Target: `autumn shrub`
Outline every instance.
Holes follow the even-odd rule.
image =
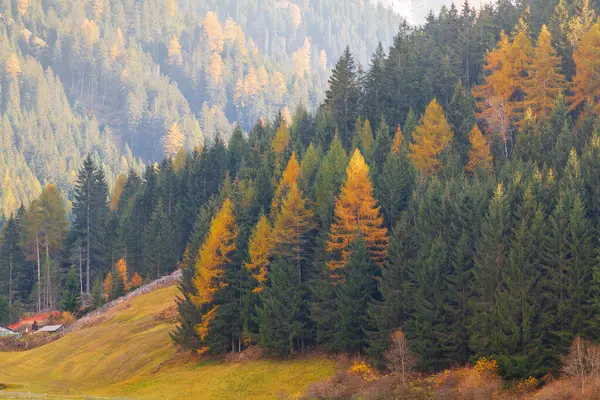
[[[491,399],[502,391],[502,380],[498,373],[499,369],[497,361],[487,357],[478,360],[472,368],[464,368],[459,372],[460,382],[457,390],[461,395],[461,399],[478,400]]]
[[[355,361],[351,368],[347,371],[351,374],[355,375],[359,375],[365,381],[373,381],[377,379],[376,375],[372,368],[364,362],[359,362]]]

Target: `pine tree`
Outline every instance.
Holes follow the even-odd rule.
[[[75,266],[71,266],[68,272],[62,295],[62,299],[61,310],[69,312],[74,313],[78,311],[80,307],[80,291],[79,284],[76,271]]]
[[[329,82],[329,89],[326,93],[325,105],[330,108],[344,147],[348,148],[351,143],[352,135],[359,110],[359,96],[360,92],[356,67],[354,58],[347,46],[332,72]]]
[[[173,224],[169,219],[165,210],[162,200],[159,200],[147,226],[147,231],[143,238],[144,250],[144,272],[159,278],[166,272],[170,272],[176,268],[178,255]]]
[[[29,294],[27,288],[33,282],[30,282],[29,271],[21,245],[21,231],[20,220],[12,216],[2,227],[2,234],[0,244],[0,272],[1,276],[0,293],[8,300],[9,316],[12,320],[12,308],[15,300],[25,300]]]
[[[266,348],[274,351],[281,355],[286,355],[294,352],[299,346],[304,338],[306,327],[305,287],[301,283],[294,260],[287,257],[277,255],[273,263],[269,277],[270,282],[265,288],[262,294],[262,304],[258,312],[260,339],[260,344]]]
[[[379,274],[379,268],[372,262],[366,244],[358,232],[358,237],[351,243],[350,257],[341,274],[341,280],[335,288],[338,314],[337,327],[334,337],[334,348],[349,352],[363,352],[367,346],[367,338],[365,332],[372,329],[368,315],[367,307],[372,298],[377,297],[377,283],[376,279]]]
[[[446,149],[453,139],[453,133],[451,128],[447,121],[443,110],[435,98],[429,105],[413,135],[413,143],[410,143],[411,159],[416,168],[425,175],[434,175],[441,167],[439,158],[442,152]]]
[[[102,169],[97,168],[90,155],[88,155],[78,175],[75,187],[73,211],[75,233],[84,249],[86,267],[85,294],[89,298],[91,289],[92,273],[96,270],[101,271],[104,264],[104,250],[103,245],[105,234],[105,229],[108,213],[108,190]]]
[[[335,206],[335,218],[330,231],[327,251],[331,257],[329,263],[330,269],[334,271],[345,266],[349,259],[350,253],[350,246],[359,231],[362,235],[373,263],[379,266],[385,261],[388,241],[387,230],[384,225],[384,221],[376,200],[373,196],[373,187],[369,175],[369,170],[358,148],[352,156],[346,171],[347,177]]]
[[[471,348],[474,352],[476,357],[490,356],[492,347],[491,339],[494,333],[495,325],[493,318],[494,301],[501,276],[501,272],[507,264],[507,257],[508,237],[507,232],[510,227],[510,217],[506,195],[502,184],[498,184],[481,229],[481,237],[477,246],[473,271],[473,286],[474,297],[472,303],[473,318],[470,325],[471,337]]]

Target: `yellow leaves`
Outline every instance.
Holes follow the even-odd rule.
[[[392,145],[392,151],[393,153],[398,155],[401,151],[404,138],[400,125],[398,124],[396,127]]]
[[[271,235],[271,226],[266,216],[262,215],[254,229],[249,240],[248,249],[250,257],[250,262],[246,263],[246,268],[251,271],[254,272],[253,277],[258,281],[259,285],[254,291],[256,294],[262,292],[262,288],[267,279],[268,270],[270,263],[270,259],[273,249],[273,241]]]
[[[326,53],[325,49],[322,49],[319,54],[319,64],[322,70],[325,71],[327,70],[327,62],[328,60],[327,55],[327,51]]]
[[[12,53],[13,54],[10,54],[6,62],[6,70],[7,74],[11,75],[16,78],[22,71],[21,69],[19,60],[16,54]]]
[[[260,89],[256,72],[254,68],[250,67],[246,76],[244,84],[244,90],[247,96],[252,97],[256,96],[259,92]]]
[[[215,12],[208,12],[205,17],[203,23],[203,30],[205,38],[207,39],[210,51],[219,53],[223,51],[224,42],[223,31],[220,23],[217,16]]]
[[[208,335],[210,327],[210,324],[218,315],[217,311],[219,307],[218,306],[214,306],[206,313],[202,317],[201,323],[196,326],[196,330],[200,339],[200,340],[204,340]],[[209,347],[205,347],[201,350],[201,354],[207,352]]]
[[[214,294],[221,289],[221,284],[220,279],[224,272],[224,270],[231,261],[231,257],[236,248],[235,240],[238,234],[238,230],[234,213],[234,207],[231,200],[227,198],[220,209],[211,222],[210,230],[203,244],[198,253],[196,260],[196,275],[194,279],[194,283],[199,294],[193,299],[197,305],[202,305],[210,303],[213,299]]]
[[[327,252],[333,256],[328,264],[331,270],[335,270],[344,267],[350,258],[350,246],[354,242],[357,233],[361,233],[366,243],[371,259],[375,264],[380,265],[384,262],[386,256],[388,243],[387,230],[383,224],[383,218],[373,194],[373,186],[369,174],[369,168],[359,150],[355,150],[347,168],[347,177],[335,206],[335,217],[331,229],[327,246]]]
[[[179,41],[176,35],[173,35],[173,36],[169,42],[168,51],[169,62],[172,64],[181,64],[181,46]]]
[[[169,17],[174,17],[176,12],[177,8],[176,0],[166,0],[167,2],[167,12]]]
[[[211,55],[208,72],[211,78],[214,83],[219,83],[222,81],[223,67],[223,62],[221,57],[218,53],[214,53]]]
[[[287,90],[287,84],[283,75],[281,72],[277,71],[273,75],[272,81],[271,82],[272,88],[277,97],[281,97],[286,94]]]
[[[275,155],[275,167],[277,175],[281,170],[283,162],[284,162],[283,157],[285,151],[288,147],[290,140],[290,133],[285,121],[281,121],[278,129],[272,141],[271,146]]]
[[[99,39],[99,29],[95,21],[91,21],[85,18],[81,25],[81,29],[85,40],[88,45],[94,45]]]
[[[423,174],[431,176],[435,174],[441,167],[439,157],[453,139],[453,133],[451,127],[447,121],[443,110],[435,98],[428,106],[420,122],[413,135],[414,143],[410,143],[410,156],[413,163]]]
[[[122,172],[117,179],[109,205],[111,211],[117,211],[118,209],[119,201],[126,183],[127,181],[127,176]]]
[[[115,265],[114,269],[115,271],[115,279],[119,279],[122,281],[125,292],[129,290],[129,288],[128,271],[126,262],[122,257]]]
[[[273,198],[272,203],[272,210],[273,214],[279,211],[279,207],[281,203],[282,199],[284,199],[292,186],[297,184],[298,180],[300,177],[300,165],[296,157],[295,152],[293,152],[283,173],[280,181]]]
[[[107,302],[109,298],[112,291],[112,283],[113,285],[112,278],[112,273],[109,271],[104,280],[103,285],[104,297]]]
[[[310,73],[311,47],[310,39],[306,37],[302,48],[299,49],[292,55],[294,63],[296,76],[303,77],[305,73]]]
[[[183,148],[185,144],[185,136],[182,132],[177,122],[175,122],[171,127],[168,132],[166,136],[162,139],[165,155],[168,157],[173,157],[177,154],[179,150]]]
[[[17,3],[17,7],[20,15],[23,16],[24,16],[29,8],[31,1],[32,0],[18,0]]]
[[[534,52],[534,56],[531,62],[530,73],[525,85],[526,97],[525,105],[531,108],[534,115],[538,117],[545,117],[550,113],[555,103],[557,97],[562,94],[566,86],[566,80],[561,71],[562,65],[562,61],[557,52],[552,45],[552,37],[548,28],[544,25],[540,32]]]
[[[573,56],[576,67],[576,74],[573,79],[572,89],[573,95],[570,100],[572,108],[575,108],[587,101],[595,105],[596,113],[600,108],[597,103],[600,98],[600,57],[597,56],[600,52],[600,22],[596,22],[583,37]]]
[[[491,171],[493,160],[492,156],[490,152],[490,147],[477,125],[475,124],[471,132],[469,137],[471,148],[469,151],[469,161],[465,168],[469,172],[473,172],[479,168],[487,171]]]
[[[299,7],[295,4],[291,3],[290,6],[290,17],[292,24],[293,28],[298,28],[302,22],[302,15]]]
[[[362,380],[367,381],[373,381],[377,380],[377,376],[373,370],[364,362],[359,362],[355,361],[351,367],[348,372],[354,375],[360,375]]]
[[[94,0],[93,5],[93,11],[95,19],[98,21],[101,19],[102,13],[103,15],[105,5],[104,4],[104,0]]]
[[[573,47],[577,48],[582,39],[594,23],[595,17],[595,13],[594,8],[590,7],[589,0],[584,0],[579,3],[579,7],[576,7],[576,14],[569,22],[569,29],[567,33],[567,38]]]
[[[143,284],[143,280],[141,276],[136,272],[135,272],[129,284],[129,288],[133,289],[141,287]]]

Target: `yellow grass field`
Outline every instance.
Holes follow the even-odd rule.
[[[177,291],[176,287],[168,287],[136,298],[101,317],[101,321],[84,329],[78,330],[42,347],[25,352],[5,353],[0,352],[0,383],[8,384],[14,391],[66,395],[87,395],[115,397],[166,399],[261,399],[294,398],[302,394],[311,383],[325,379],[333,374],[335,361],[326,357],[313,357],[290,361],[261,360],[238,363],[227,363],[219,361],[185,362],[171,343],[169,334],[174,328],[174,324],[161,321],[157,318],[160,312],[172,306]]]

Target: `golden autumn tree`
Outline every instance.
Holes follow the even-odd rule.
[[[579,46],[580,42],[594,23],[595,19],[595,11],[590,5],[590,0],[582,0],[575,3],[575,15],[569,20],[568,27],[567,38],[573,48],[577,48]]]
[[[174,34],[169,42],[168,51],[169,62],[172,64],[180,64],[181,62],[181,45],[177,36],[175,35]]]
[[[111,211],[117,211],[118,209],[120,199],[127,181],[127,176],[122,172],[117,179],[117,181],[114,187],[112,195],[110,199],[109,207]]]
[[[531,63],[529,76],[525,84],[525,106],[530,108],[536,117],[545,117],[550,113],[555,103],[557,97],[562,94],[566,87],[566,80],[562,72],[562,61],[556,50],[552,45],[552,36],[546,25],[543,25],[538,38]]]
[[[433,175],[440,169],[441,165],[439,158],[442,152],[446,149],[453,139],[453,133],[440,104],[434,99],[428,106],[422,118],[413,135],[413,143],[410,144],[411,159],[416,168],[426,175]]]
[[[576,67],[576,74],[573,79],[572,86],[573,95],[570,99],[572,108],[575,108],[586,102],[594,103],[596,112],[600,111],[600,107],[598,103],[600,99],[600,56],[600,22],[596,22],[587,32],[583,37],[573,56]]]
[[[17,0],[17,6],[19,13],[21,16],[25,15],[25,14],[29,8],[31,1],[32,0]]]
[[[104,4],[104,0],[94,0],[93,4],[92,6],[95,19],[98,21],[100,20],[104,11],[105,6]]]
[[[276,217],[273,230],[273,242],[274,250],[277,255],[285,257],[289,260],[294,260],[298,273],[299,282],[303,282],[303,267],[306,255],[310,252],[308,233],[315,228],[314,216],[314,212],[308,208],[308,201],[301,192],[297,183],[293,183],[283,201],[281,208]]]
[[[129,289],[128,268],[125,260],[122,258],[117,261],[114,267],[115,274],[113,278],[113,287],[116,286],[114,280],[116,279],[119,281],[117,286],[122,287],[124,292],[127,292]]]
[[[83,36],[87,44],[91,46],[95,44],[99,39],[99,34],[100,34],[98,26],[95,21],[91,21],[85,18],[81,25]]]
[[[198,295],[193,297],[194,304],[204,311],[201,321],[196,328],[200,340],[205,340],[209,332],[211,322],[218,316],[218,305],[214,304],[215,294],[227,285],[222,280],[225,270],[232,261],[232,257],[236,249],[236,240],[238,233],[233,202],[227,197],[217,214],[212,219],[209,231],[203,244],[200,249],[196,258],[194,284]],[[200,352],[209,350],[204,347]]]
[[[6,61],[6,70],[7,74],[12,75],[10,76],[16,77],[22,72],[19,60],[16,54],[12,53],[13,54],[10,54]]]
[[[297,160],[295,152],[293,152],[284,171],[281,178],[278,186],[275,192],[272,202],[272,210],[273,214],[277,213],[282,202],[293,185],[297,184],[299,177],[300,179],[301,170],[299,162]]]
[[[103,283],[103,289],[105,301],[108,301],[110,297],[112,292],[112,288],[113,280],[112,273],[109,271],[106,276]]]
[[[135,272],[129,283],[128,287],[131,289],[136,289],[142,286],[143,284],[143,280],[141,276],[136,272]]]
[[[208,71],[211,79],[213,83],[217,83],[221,82],[223,73],[223,61],[221,57],[218,53],[213,53],[210,60],[209,65]]]
[[[275,173],[278,174],[280,173],[282,168],[285,161],[285,154],[288,147],[291,139],[289,130],[287,125],[283,119],[282,119],[273,139],[271,146],[275,156]]]
[[[478,168],[482,170],[491,171],[493,163],[493,158],[490,151],[490,147],[476,123],[470,134],[469,139],[471,147],[469,151],[469,159],[468,163],[465,167],[466,171],[473,173]]]
[[[253,290],[256,293],[261,293],[267,280],[270,263],[270,259],[273,251],[272,228],[268,218],[263,214],[254,228],[249,240],[248,249],[250,261],[246,263],[246,268],[253,273],[253,277],[257,280],[259,286]]]
[[[183,148],[185,144],[185,137],[176,121],[171,127],[168,132],[166,136],[162,139],[165,155],[168,157],[173,157],[177,154],[179,150]]]
[[[404,136],[400,126],[399,123],[396,127],[392,144],[392,152],[395,154],[400,154],[402,149],[402,145],[404,140]]]
[[[203,29],[204,35],[208,42],[209,48],[212,52],[216,52],[220,53],[223,49],[224,43],[224,39],[223,30],[221,25],[215,12],[208,12],[205,17],[203,23]]]
[[[373,185],[369,173],[369,168],[358,148],[354,153],[347,167],[347,177],[340,194],[336,202],[334,220],[331,226],[327,248],[331,258],[328,264],[330,269],[334,271],[345,266],[350,258],[351,246],[356,237],[357,233],[361,233],[366,243],[371,259],[375,264],[380,265],[385,261],[387,252],[388,238],[382,214],[376,200],[373,195]]]

